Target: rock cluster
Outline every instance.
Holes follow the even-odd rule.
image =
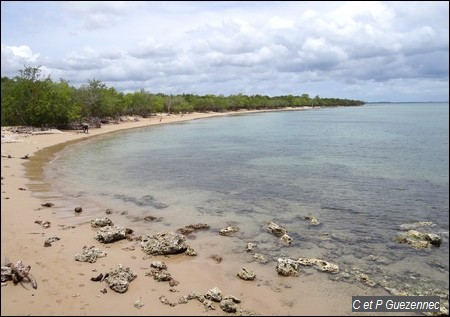
[[[180,234],[177,234],[173,232],[166,232],[162,233],[158,233],[154,235],[150,236],[141,236],[141,245],[142,249],[146,254],[153,255],[162,255],[177,254],[182,253],[188,250],[188,248],[192,250],[192,249],[186,241],[186,237]]]
[[[121,240],[126,238],[126,230],[124,227],[118,226],[106,226],[100,228],[95,235],[94,238],[100,242],[105,243],[111,243],[116,241]]]
[[[94,246],[85,246],[87,245],[83,246],[81,254],[76,254],[75,257],[75,261],[94,263],[96,262],[98,258],[104,257],[108,254]]]
[[[111,289],[119,293],[125,293],[128,289],[129,283],[138,276],[128,267],[124,268],[120,263],[116,269],[111,269],[108,273],[108,277],[104,279],[108,284]]]
[[[289,244],[294,240],[286,233],[288,233],[287,229],[281,226],[280,226],[272,221],[270,222],[269,222],[267,227],[269,231],[277,236],[279,236],[281,240]]]

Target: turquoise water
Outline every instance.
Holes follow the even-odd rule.
[[[360,270],[376,281],[388,283],[390,287],[402,288],[404,284],[420,281],[424,288],[448,290],[449,248],[448,240],[449,216],[449,103],[412,104],[369,104],[364,106],[245,114],[196,120],[181,123],[153,126],[97,137],[71,146],[60,153],[45,169],[47,179],[66,196],[81,198],[98,206],[100,216],[108,208],[123,214],[123,225],[130,225],[139,232],[173,230],[193,223],[208,223],[211,227],[209,233],[199,233],[199,238],[217,234],[218,230],[229,225],[239,226],[240,232],[221,246],[223,252],[231,252],[246,257],[244,245],[248,242],[257,242],[260,252],[271,259],[281,256],[322,258],[340,265],[341,271],[353,272]],[[417,221],[431,221],[437,225],[421,229],[443,236],[442,246],[419,251],[393,242],[400,225]],[[274,237],[266,232],[265,224],[271,220],[287,228],[294,242],[289,246],[274,242]],[[306,215],[319,218],[321,225],[312,227],[305,219]],[[157,216],[161,221],[149,224],[139,220],[148,215]]]

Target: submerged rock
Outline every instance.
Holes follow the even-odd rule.
[[[387,258],[386,257],[373,255],[368,255],[370,256],[366,257],[367,260],[375,262],[380,264],[387,265],[391,263],[391,261]]]
[[[439,296],[440,300],[440,312],[434,312],[424,313],[424,315],[433,316],[448,316],[449,298],[449,293],[448,284],[443,288],[436,288],[436,282],[419,275],[415,276],[414,282],[411,282],[411,276],[405,276],[385,275],[383,280],[378,283],[382,287],[392,295],[397,296]]]
[[[368,275],[363,273],[361,273],[356,276],[359,281],[371,287],[374,287],[377,283],[371,279],[370,279]]]
[[[414,229],[421,227],[428,226],[435,226],[437,225],[430,221],[419,221],[421,222],[416,222],[408,224],[404,224],[400,225],[400,230],[405,231],[406,231]]]
[[[177,229],[177,232],[184,235],[187,235],[199,230],[204,229],[209,229],[209,226],[210,225],[198,223],[200,224],[193,224],[186,226],[182,228]]]
[[[281,226],[280,226],[272,221],[270,222],[269,222],[267,227],[269,231],[277,236],[279,236],[282,241],[289,244],[294,240],[288,235],[288,233],[287,229]]]
[[[310,224],[316,226],[320,224],[320,223],[318,219],[312,216],[306,216],[304,219],[309,221]]]
[[[248,252],[252,251],[256,246],[257,248],[257,244],[249,242],[248,244],[247,242],[247,246],[246,251]]]
[[[299,264],[307,266],[313,266],[317,269],[321,271],[327,272],[334,273],[334,274],[339,273],[339,267],[335,264],[319,259],[311,258],[310,258],[299,258],[298,261]]]
[[[239,228],[235,226],[228,226],[228,227],[220,229],[219,232],[220,235],[222,235],[226,236],[239,231]]]
[[[287,234],[285,234],[279,239],[289,244],[294,240]]]
[[[262,254],[256,253],[253,256],[253,260],[254,260],[260,263],[264,264],[268,262],[267,258]]]
[[[287,234],[287,229],[286,229],[271,221],[272,222],[269,222],[267,227],[270,232],[280,237],[286,234]]]

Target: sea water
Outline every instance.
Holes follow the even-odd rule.
[[[156,125],[97,137],[69,146],[45,167],[46,179],[63,195],[83,200],[98,207],[100,218],[107,208],[123,216],[121,225],[132,227],[139,235],[178,229],[190,224],[205,223],[211,227],[207,232],[198,233],[199,238],[217,237],[219,229],[232,225],[239,227],[239,232],[222,244],[215,246],[216,251],[248,259],[244,246],[249,242],[257,243],[258,252],[274,263],[278,257],[313,257],[336,263],[344,274],[332,278],[353,283],[365,273],[371,280],[389,290],[402,290],[419,295],[448,290],[449,254],[448,234],[449,224],[449,103],[382,103],[353,107],[322,108],[299,111],[278,111],[224,116],[163,125]],[[401,233],[400,226],[420,221],[433,222],[431,226],[420,227],[416,230],[438,234],[443,240],[441,246],[418,250],[406,244],[398,244],[393,239]],[[267,224],[270,220],[286,228],[293,241],[288,246],[267,231]],[[317,226],[311,225],[306,217],[315,217],[321,223]],[[73,217],[73,212],[61,212],[60,217]],[[148,222],[143,219],[148,216],[156,217],[156,221]]]

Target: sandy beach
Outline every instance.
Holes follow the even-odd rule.
[[[102,244],[93,238],[97,229],[92,228],[87,219],[93,219],[88,210],[76,215],[71,205],[64,206],[64,201],[43,200],[35,195],[24,163],[31,162],[35,159],[49,160],[40,150],[62,144],[121,130],[222,115],[229,115],[234,113],[193,113],[182,115],[159,115],[148,119],[104,125],[99,129],[90,129],[87,135],[78,131],[61,131],[63,133],[23,135],[10,142],[4,142],[2,129],[1,168],[2,181],[1,208],[1,257],[3,265],[6,258],[13,262],[22,261],[25,266],[31,265],[30,273],[35,277],[38,286],[36,290],[26,281],[15,285],[10,280],[1,290],[1,315],[228,315],[215,302],[215,310],[206,309],[198,300],[190,300],[184,304],[177,304],[180,298],[193,292],[204,293],[218,286],[224,295],[232,295],[240,299],[237,314],[250,315],[351,315],[351,298],[347,294],[364,295],[388,295],[384,290],[365,290],[354,285],[333,282],[323,273],[294,277],[276,276],[275,263],[262,266],[257,262],[239,263],[222,254],[223,261],[219,263],[211,258],[216,242],[224,238],[213,232],[201,234],[210,242],[188,241],[200,255],[192,257],[184,255],[154,256],[150,258],[143,253],[138,243],[123,240],[108,244]],[[116,293],[104,282],[95,282],[90,279],[120,265],[130,268],[138,276],[131,282],[127,293]],[[179,284],[172,287],[166,282],[159,282],[146,275],[150,270],[150,263],[155,260],[164,261],[168,267],[168,271]],[[74,257],[85,246],[95,246],[107,253],[106,257],[100,258],[94,263],[75,261]],[[258,277],[253,281],[245,281],[235,276],[243,266],[258,273]],[[57,217],[56,211],[64,208],[73,213],[73,219]],[[54,235],[61,239],[44,248],[44,241]],[[120,221],[120,217],[114,213],[106,216],[115,223]],[[52,225],[48,228],[44,228],[36,222],[48,220]],[[54,202],[58,209],[41,206],[47,202]],[[140,308],[135,307],[136,300],[144,305]],[[27,154],[29,159],[22,159]],[[168,228],[173,231],[178,228]]]

